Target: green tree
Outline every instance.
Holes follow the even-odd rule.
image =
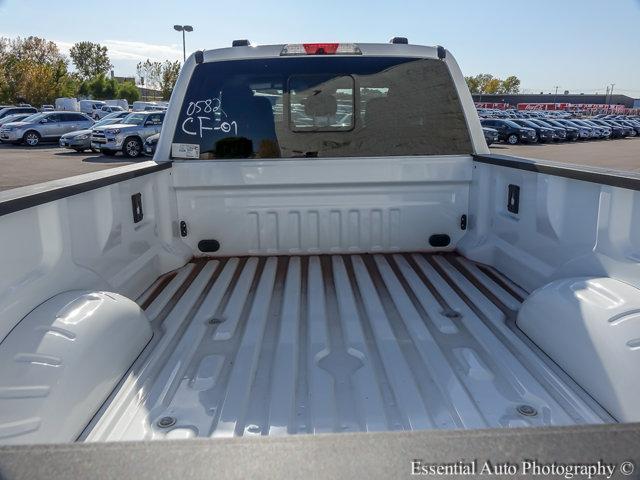
[[[117,94],[117,98],[122,98],[127,100],[131,105],[135,101],[139,100],[140,96],[139,90],[133,82],[123,82],[119,87]]]
[[[85,80],[86,81],[81,81],[78,86],[77,92],[78,96],[83,97],[88,97],[91,95],[90,82]]]
[[[2,68],[2,64],[0,62],[0,103],[9,103],[8,89],[8,85],[6,76]]]
[[[70,50],[70,56],[80,78],[84,80],[103,74],[107,74],[112,67],[108,54],[108,50],[106,46],[101,46],[100,44],[87,41],[83,41],[74,44]]]
[[[479,94],[480,92],[479,84],[476,76],[466,76],[464,77],[471,94]]]
[[[471,92],[476,94],[483,93],[487,93],[487,88],[490,83],[495,78],[489,74],[477,74],[479,75],[464,77]]]
[[[104,99],[106,95],[107,87],[107,80],[104,74],[99,74],[89,80],[88,85],[89,95],[94,99]]]
[[[511,94],[518,93],[520,89],[521,80],[517,77],[512,75],[503,80],[499,93]]]
[[[514,76],[509,76],[504,81],[490,74],[480,74],[473,76],[466,76],[465,80],[472,94],[483,94],[502,93],[506,94],[511,93],[519,93],[520,81],[518,77]]]
[[[13,39],[0,38],[0,96],[4,101],[15,102],[23,101],[36,105],[53,102],[55,98],[74,90],[74,81],[67,71],[67,60],[60,53],[55,43],[36,37],[19,38]]]
[[[76,97],[79,85],[78,80],[74,76],[68,75],[58,78],[58,84],[57,93],[55,98],[62,97]]]
[[[113,78],[108,78],[105,82],[104,90],[103,91],[104,99],[112,99],[116,98],[119,89],[119,85],[117,81]]]
[[[498,93],[498,92],[501,87],[502,82],[501,80],[496,78],[493,78],[487,82],[483,89],[483,93],[492,94]]]
[[[161,68],[160,89],[162,93],[162,98],[165,100],[169,100],[178,78],[181,68],[181,63],[177,61],[172,62],[168,60],[163,63]]]
[[[14,57],[18,61],[28,61],[41,64],[51,65],[64,60],[65,65],[68,61],[63,57],[55,43],[35,36],[31,36],[24,39],[20,37],[12,40],[8,40],[8,53]]]

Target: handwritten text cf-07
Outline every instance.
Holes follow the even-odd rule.
[[[222,108],[222,103],[219,97],[208,99],[189,102],[185,112],[187,116],[182,123],[181,127],[184,133],[193,136],[203,137],[207,131],[220,131],[224,133],[231,133],[233,130],[233,135],[237,135],[238,128],[236,121],[227,119],[227,115]]]

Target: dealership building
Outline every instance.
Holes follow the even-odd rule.
[[[565,94],[560,93],[556,94],[473,94],[474,101],[480,103],[504,103],[513,106],[520,104],[533,104],[537,103],[542,104],[552,103],[573,104],[589,104],[610,105],[622,105],[626,108],[640,108],[640,99],[635,99],[629,96],[616,94],[611,95],[583,94]]]

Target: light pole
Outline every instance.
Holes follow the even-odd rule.
[[[191,32],[193,31],[193,27],[189,25],[174,25],[174,30],[181,32],[182,32],[183,46],[183,62],[186,61],[186,55],[185,36],[185,32]]]

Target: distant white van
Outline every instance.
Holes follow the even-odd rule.
[[[75,98],[70,98],[63,97],[55,99],[55,110],[60,111],[80,111],[80,106],[78,100]]]
[[[94,113],[102,108],[102,106],[106,105],[105,101],[89,100],[80,100],[79,105],[80,103],[80,111],[88,115],[92,118],[94,118]]]
[[[133,111],[148,111],[152,109],[162,109],[162,107],[157,103],[159,102],[139,101],[134,101],[132,105],[133,105]]]
[[[105,103],[110,106],[118,106],[128,111],[129,109],[129,104],[127,100],[125,99],[107,99],[109,100],[105,100]]]

